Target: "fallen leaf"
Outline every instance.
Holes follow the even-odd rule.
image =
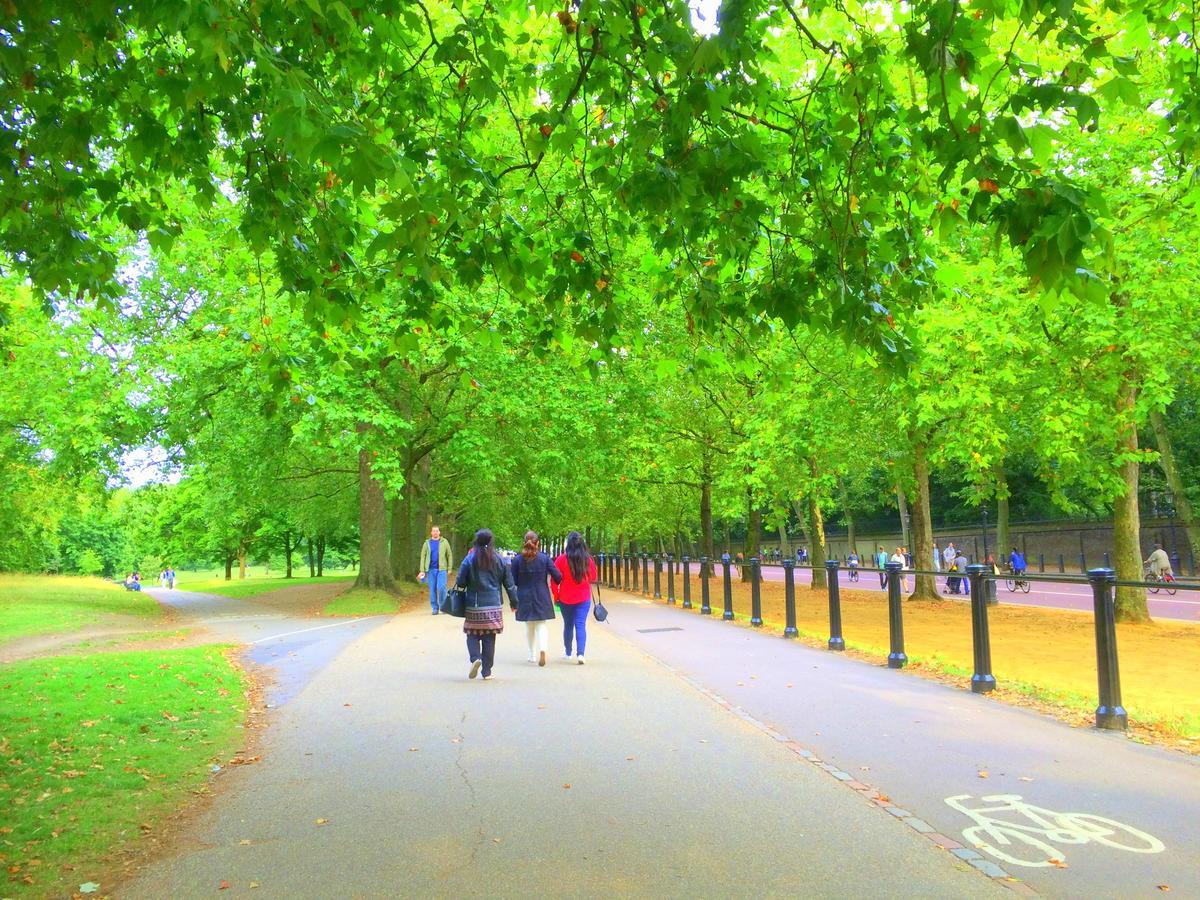
[[[876,799],[882,803],[891,803],[891,798],[887,795],[883,794],[879,794]]]
[[[258,882],[252,881],[248,885],[248,889],[256,889],[260,886]]]
[[[492,841],[497,844],[501,843],[501,839],[499,838],[493,838]]]
[[[343,706],[346,707],[350,707],[353,705],[350,703],[344,703]]]
[[[977,773],[979,778],[986,779],[990,777],[989,771],[985,770],[981,770]]]
[[[1170,891],[1169,885],[1164,884],[1160,884],[1156,886],[1158,890],[1165,892]]]
[[[871,767],[867,766],[861,766],[859,767],[861,771],[869,771]]]
[[[792,688],[793,686],[794,685],[790,683],[786,685],[786,688]]]
[[[700,739],[700,741],[698,742],[705,744],[709,743],[710,742],[706,739]]]
[[[631,761],[635,760],[635,757],[631,755],[632,756],[627,756],[626,759],[627,761]]]
[[[739,686],[744,686],[744,682],[738,681],[736,684]]]
[[[563,786],[564,789],[569,789],[571,788],[571,784],[566,782]]]
[[[325,818],[317,818],[316,821],[316,825],[320,826],[328,824],[329,820]]]
[[[252,841],[249,839],[243,839],[238,843],[241,845],[251,845]]]
[[[408,752],[419,752],[419,748],[415,747],[410,747]]]
[[[231,884],[226,880],[221,880],[219,884],[219,890],[225,890],[230,888]]]
[[[1031,782],[1035,780],[1031,777],[1021,776],[1017,779],[1022,782]]]
[[[1051,859],[1047,861],[1058,868],[1063,869],[1068,868],[1068,865],[1063,860],[1059,859]]]

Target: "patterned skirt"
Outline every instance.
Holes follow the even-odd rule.
[[[492,634],[500,634],[503,630],[503,607],[475,607],[467,606],[463,629],[464,633],[481,636]]]

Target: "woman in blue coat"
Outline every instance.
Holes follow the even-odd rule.
[[[545,666],[548,638],[548,621],[553,620],[555,616],[548,579],[561,584],[562,576],[548,555],[540,550],[540,539],[536,532],[528,531],[525,536],[522,553],[513,559],[510,566],[517,588],[517,601],[514,607],[517,621],[525,623],[529,662],[536,660],[539,666]]]
[[[516,588],[511,570],[495,551],[492,531],[483,528],[477,533],[471,550],[464,559],[457,574],[456,585],[465,585],[467,592],[463,629],[471,662],[469,678],[476,678],[481,668],[484,680],[492,678],[496,636],[503,631],[503,608],[501,588],[507,593],[512,604],[517,600]]]

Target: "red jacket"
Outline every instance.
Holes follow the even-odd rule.
[[[551,590],[556,601],[568,605],[578,605],[591,599],[591,592],[590,585],[597,580],[597,568],[594,560],[589,555],[587,571],[583,582],[578,582],[573,578],[566,555],[562,554],[555,561],[555,566],[563,576],[561,584],[551,584]]]

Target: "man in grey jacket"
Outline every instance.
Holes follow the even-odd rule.
[[[428,584],[432,614],[437,615],[440,610],[440,604],[446,596],[448,574],[453,565],[453,556],[449,540],[442,539],[440,529],[436,524],[431,530],[430,538],[423,542],[418,580],[425,580]]]

